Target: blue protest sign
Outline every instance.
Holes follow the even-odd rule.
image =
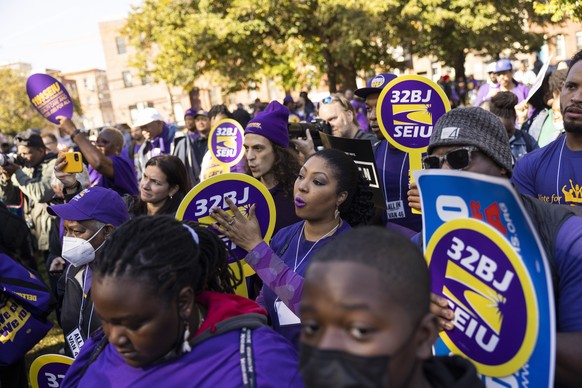
[[[440,332],[441,343],[436,346],[436,354],[458,354],[472,360],[487,386],[502,384],[514,387],[553,386],[555,358],[555,315],[551,275],[545,252],[518,195],[508,180],[460,171],[440,170],[415,171],[422,203],[424,244],[425,254],[431,274],[433,292],[448,299],[450,308],[455,312],[454,330]]]

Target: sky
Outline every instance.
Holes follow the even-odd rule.
[[[43,72],[46,68],[69,72],[85,70],[93,68],[105,69],[105,60],[100,37],[98,23],[102,21],[124,19],[131,10],[131,5],[140,5],[142,0],[0,0],[0,65],[17,62],[23,62],[32,64],[34,72]]]

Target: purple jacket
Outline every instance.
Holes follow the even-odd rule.
[[[60,387],[210,387],[243,387],[240,350],[241,328],[252,328],[252,356],[257,387],[304,387],[298,369],[298,354],[289,342],[266,326],[265,312],[255,303],[247,299],[234,295],[206,292],[197,301],[209,308],[204,323],[191,341],[192,351],[173,359],[144,367],[136,368],[128,366],[112,344],[106,344],[103,350],[89,366],[81,378],[80,373],[99,343],[104,341],[103,334],[90,339],[86,342],[77,358],[67,373]]]

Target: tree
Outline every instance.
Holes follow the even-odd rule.
[[[0,83],[3,87],[3,91],[0,95],[0,133],[12,135],[30,128],[41,128],[47,125],[48,121],[41,116],[34,108],[31,103],[26,92],[26,82],[27,78],[21,75],[15,70],[7,68],[0,68]]]
[[[131,64],[143,72],[152,74],[156,80],[188,89],[192,88],[196,79],[203,74],[208,74],[228,91],[250,88],[266,75],[276,78],[286,90],[317,82],[323,74],[327,75],[330,93],[339,88],[354,88],[357,71],[375,69],[378,65],[388,68],[396,63],[386,53],[387,48],[397,43],[392,21],[400,2],[379,0],[358,1],[326,0],[223,0],[219,1],[201,0],[145,0],[141,6],[135,8],[128,18],[124,32],[136,49]]]
[[[464,77],[464,66],[466,54],[470,51],[497,57],[502,50],[509,49],[515,52],[529,52],[537,50],[543,43],[542,35],[529,32],[527,24],[533,22],[543,25],[550,19],[534,13],[532,1],[524,0],[409,0],[403,9],[402,16],[407,19],[413,28],[404,37],[410,51],[419,55],[434,55],[446,64],[454,68],[457,76]]]
[[[538,2],[534,2],[534,7],[537,14],[544,15],[550,15],[553,22],[561,22],[565,18],[569,18],[576,21],[582,20],[582,6],[579,0],[548,0],[550,1]]]

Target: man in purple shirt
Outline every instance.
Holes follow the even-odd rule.
[[[123,147],[124,139],[120,131],[111,127],[107,127],[99,133],[95,146],[91,142],[83,133],[79,131],[71,120],[59,115],[60,124],[60,128],[67,133],[79,148],[89,165],[88,169],[91,185],[112,189],[122,196],[126,194],[137,195],[139,191],[134,166],[130,160],[121,152]],[[63,161],[59,158],[58,162]]]
[[[497,87],[491,88],[480,88],[478,92],[474,106],[479,106],[484,101],[490,100],[494,95],[501,91],[510,91],[518,97],[518,103],[524,101],[529,93],[529,88],[523,84],[516,81],[513,77],[513,68],[510,59],[500,59],[495,64],[495,69],[494,73],[497,80]]]

